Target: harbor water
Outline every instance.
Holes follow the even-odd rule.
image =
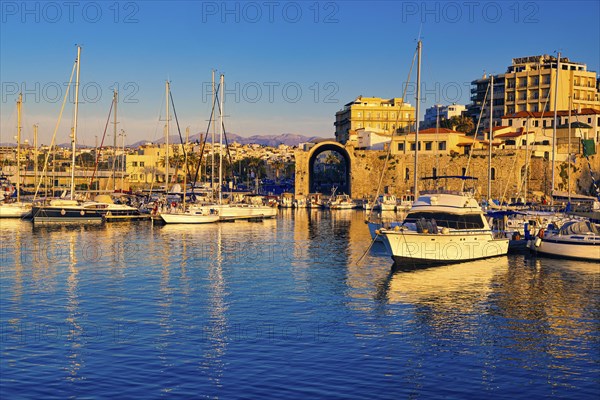
[[[362,211],[283,210],[275,220],[161,227],[146,221],[88,226],[34,226],[29,221],[0,220],[0,399],[96,398],[263,398],[286,399],[311,398],[346,399],[451,398],[600,398],[600,266],[593,263],[532,257],[523,254],[409,272],[392,270],[392,261],[381,244],[372,244]]]

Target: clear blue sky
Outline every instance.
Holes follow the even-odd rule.
[[[0,70],[2,85],[0,142],[12,142],[16,123],[16,92],[21,88],[25,92],[23,138],[32,138],[32,124],[40,123],[40,143],[49,143],[76,53],[75,43],[83,45],[81,68],[82,100],[80,107],[79,141],[93,146],[96,136],[101,137],[112,97],[111,89],[116,82],[120,88],[119,127],[127,132],[127,144],[143,139],[155,140],[162,136],[164,121],[164,81],[169,78],[181,127],[191,126],[192,134],[204,129],[209,116],[211,68],[225,74],[227,92],[225,108],[227,130],[241,135],[289,133],[333,137],[335,112],[357,96],[400,97],[420,31],[423,42],[422,77],[425,97],[421,111],[435,103],[469,103],[469,82],[486,72],[503,73],[513,57],[547,54],[560,50],[571,60],[586,63],[591,71],[600,71],[600,10],[598,1],[505,1],[454,2],[390,1],[372,2],[350,1],[315,2],[293,1],[222,2],[218,1],[149,1],[45,2],[1,1]],[[67,142],[72,110],[67,108],[57,143]],[[414,92],[406,101],[414,105]]]

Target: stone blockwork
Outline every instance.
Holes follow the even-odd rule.
[[[377,192],[382,193],[386,187],[390,193],[400,196],[412,193],[414,173],[414,158],[412,154],[390,156],[387,160],[387,151],[359,150],[348,144],[344,147],[350,156],[351,168],[351,196],[356,199],[373,197]],[[474,188],[476,197],[483,198],[487,196],[488,167],[488,156],[474,156],[469,159],[468,155],[443,156],[427,155],[419,155],[419,177],[432,176],[434,167],[438,175],[463,175],[463,168],[467,168],[466,175],[477,177],[477,181],[465,181],[465,188]],[[495,176],[491,186],[491,192],[494,199],[502,198],[509,200],[516,197],[519,192],[523,194],[523,185],[522,172],[525,166],[526,150],[501,150],[492,156],[492,166]],[[537,195],[538,200],[543,193],[549,193],[551,184],[551,161],[536,157],[531,159],[529,174],[528,191]],[[578,156],[576,162],[572,165],[571,186],[574,193],[589,194],[592,187],[592,182],[587,160]],[[295,152],[296,170],[296,194],[309,194],[309,173],[308,168],[310,153],[299,150]],[[556,162],[555,177],[555,190],[566,191],[568,179],[566,162]],[[456,179],[438,180],[438,184],[450,190],[461,190],[462,181]],[[600,156],[596,155],[590,158],[593,173],[596,180],[600,180]],[[419,190],[433,189],[433,181],[420,181]]]

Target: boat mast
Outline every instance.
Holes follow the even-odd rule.
[[[186,204],[187,184],[187,177],[188,153],[188,149],[187,149],[189,141],[189,135],[190,129],[189,125],[186,129],[186,140],[184,150],[184,174],[183,189],[184,187],[183,196],[183,200],[182,202],[183,206],[184,211],[185,209]],[[192,184],[192,194],[193,192],[193,182]]]
[[[168,195],[170,182],[169,175],[169,137],[170,133],[169,128],[169,122],[170,118],[169,111],[169,104],[170,84],[168,80],[166,82],[166,95],[165,99],[166,109],[166,141],[165,139],[166,147],[165,164],[166,176],[165,174],[166,180],[166,192]]]
[[[70,199],[73,200],[74,198],[75,182],[75,169],[76,147],[77,128],[78,108],[79,87],[80,75],[80,62],[81,46],[77,46],[77,68],[76,72],[75,95],[74,120],[72,136],[72,156],[71,179],[71,184]]]
[[[215,169],[215,130],[214,119],[215,97],[216,94],[215,89],[215,71],[213,68],[212,73],[212,102],[211,119],[210,124],[212,128],[211,143],[211,195],[213,202],[215,199],[214,195]]]
[[[21,136],[21,123],[22,101],[22,93],[20,93],[17,102],[17,161],[17,181],[16,185],[17,193],[17,202],[20,202],[20,184],[21,178],[20,173],[21,169],[20,162],[20,154],[21,148],[20,150]]]
[[[568,194],[568,202],[570,205],[571,199],[571,143],[571,128],[572,124],[571,119],[571,115],[572,103],[571,105],[572,98],[569,94],[569,99],[568,122],[568,140],[567,163],[567,168],[568,186],[567,190]]]
[[[219,204],[222,204],[222,177],[223,179],[222,168],[223,164],[222,162],[223,154],[222,156],[223,138],[223,110],[224,104],[223,100],[224,88],[224,74],[220,74],[220,90],[221,88],[220,97],[220,132],[219,163]]]
[[[418,197],[418,161],[419,139],[419,123],[420,101],[420,95],[421,75],[421,57],[422,43],[419,39],[417,47],[418,54],[417,73],[417,77],[416,104],[416,115],[415,122],[416,120],[415,133],[415,146],[414,169],[414,200],[416,201]]]
[[[557,62],[554,93],[554,120],[553,125],[552,148],[552,156],[551,187],[550,194],[551,200],[551,204],[555,203],[554,202],[553,195],[555,184],[555,161],[556,145],[556,141],[557,121],[558,123],[557,114],[557,102],[558,90],[560,67],[560,62],[561,54],[562,53],[558,52],[557,57]]]
[[[120,134],[122,137],[122,146],[121,167],[121,193],[125,192],[124,191],[124,178],[126,167],[125,143],[125,137],[126,135],[124,130],[122,129]]]
[[[34,179],[35,185],[37,185],[38,179],[38,146],[37,142],[38,130],[38,124],[33,125],[34,135]]]
[[[490,88],[489,119],[490,117],[489,124],[489,131],[488,138],[489,142],[488,151],[488,184],[487,197],[488,203],[492,198],[491,191],[492,169],[491,164],[492,156],[493,124],[493,92],[494,78],[493,74],[490,74]]]
[[[114,159],[113,164],[113,169],[112,173],[113,177],[113,192],[116,192],[116,167],[117,135],[117,105],[118,93],[116,88],[113,93],[114,120],[113,125],[114,125],[113,134],[114,138],[113,143],[114,154],[113,155]]]
[[[527,117],[526,122],[526,130],[525,134],[526,140],[526,145],[525,166],[525,174],[524,178],[525,180],[524,185],[524,189],[525,205],[527,204],[528,190],[528,179],[529,171],[528,173],[529,155],[529,133],[528,135],[529,129],[529,117]]]

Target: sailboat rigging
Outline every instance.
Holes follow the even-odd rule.
[[[10,200],[9,198],[5,197],[3,202],[0,205],[0,218],[20,218],[29,214],[31,210],[31,203],[25,203],[21,201],[21,139],[22,121],[21,123],[22,115],[22,95],[20,92],[17,102],[17,134],[16,138],[17,142],[17,160],[16,183],[16,202]]]

